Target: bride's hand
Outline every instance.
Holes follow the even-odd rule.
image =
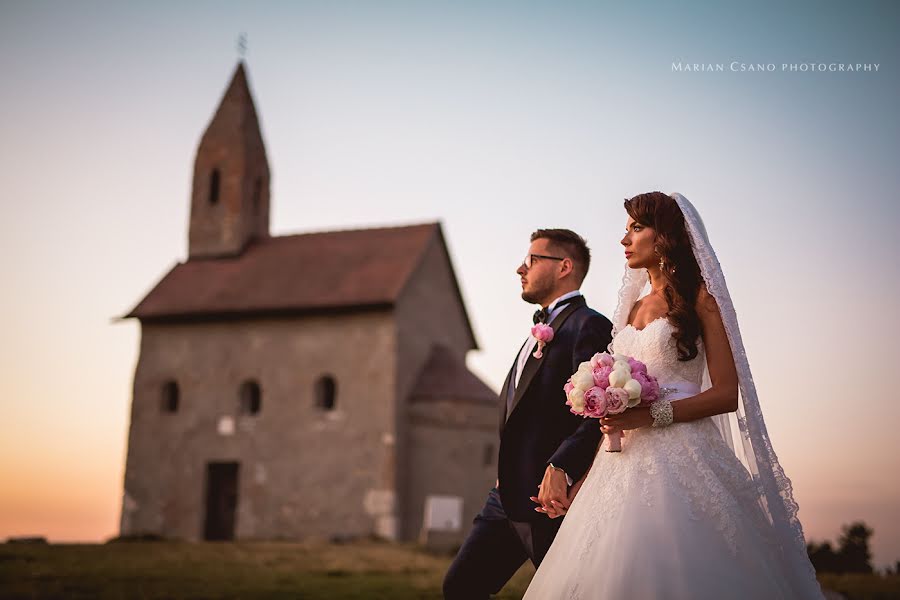
[[[649,407],[634,407],[616,415],[609,415],[600,419],[600,425],[601,431],[605,434],[651,426],[653,422]]]

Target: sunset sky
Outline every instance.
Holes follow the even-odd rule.
[[[496,390],[528,330],[533,307],[521,302],[516,268],[536,227],[569,227],[586,236],[595,258],[583,291],[593,307],[611,316],[623,267],[624,198],[655,189],[684,193],[701,212],[728,279],[774,449],[793,482],[807,539],[835,539],[841,525],[860,518],[873,527],[876,566],[900,561],[900,393],[894,379],[900,354],[900,246],[898,201],[900,141],[900,5],[894,2],[689,3],[511,2],[190,2],[132,3],[0,2],[0,182],[2,186],[0,331],[0,536],[45,535],[52,541],[101,541],[117,534],[139,323],[118,322],[176,262],[186,260],[189,197],[195,149],[236,65],[238,33],[247,33],[246,62],[271,165],[273,234],[441,221],[480,347],[468,356],[469,366]],[[868,71],[827,70],[837,65],[872,65]],[[686,71],[677,64],[713,65],[713,70]]]

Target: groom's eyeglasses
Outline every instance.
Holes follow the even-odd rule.
[[[560,261],[565,260],[565,257],[558,257],[536,254],[527,254],[523,262],[527,270],[532,267],[534,257],[535,258],[540,258]]]

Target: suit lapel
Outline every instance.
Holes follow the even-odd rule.
[[[546,355],[552,347],[552,341],[544,348],[544,358],[540,359],[534,358],[533,353],[529,356],[523,368],[519,383],[515,390],[515,394],[509,414],[506,415],[504,422],[508,419],[520,401],[531,382],[543,364],[547,359]],[[579,308],[587,304],[583,296],[578,296],[571,302],[553,319],[549,325],[557,332],[572,313]],[[514,385],[514,381],[508,376],[508,385]],[[506,396],[504,396],[504,412],[505,410],[505,400]],[[506,385],[503,391],[507,391]]]
[[[500,396],[500,417],[499,421],[501,425],[501,432],[502,430],[502,426],[505,422],[507,417],[507,407],[510,390],[510,386],[514,384],[514,375],[516,363],[514,362],[513,366],[508,373],[507,377],[501,389]]]

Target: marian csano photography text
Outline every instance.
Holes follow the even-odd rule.
[[[736,60],[728,63],[689,63],[681,61],[671,63],[671,71],[676,72],[813,72],[837,72],[846,73],[869,72],[879,72],[880,63],[820,62],[764,63],[749,63]]]

